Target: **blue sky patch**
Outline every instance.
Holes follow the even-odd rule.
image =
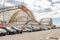
[[[54,18],[53,21],[54,24],[60,24],[60,17],[58,18]]]

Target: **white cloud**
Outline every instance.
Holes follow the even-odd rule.
[[[1,3],[3,1],[1,0],[0,0]]]
[[[35,18],[38,22],[39,21],[41,20],[39,19],[46,18],[59,18],[60,16],[60,10],[55,10],[57,11],[50,12],[38,13],[36,12],[35,14],[34,12]]]
[[[15,6],[15,4],[7,3],[6,1],[5,6],[7,7],[11,6]]]
[[[47,7],[50,7],[50,5],[51,3],[48,2],[48,1],[37,1],[37,0],[34,0],[32,1],[32,0],[29,1],[29,0],[26,0],[24,1],[27,4],[27,6],[29,6],[29,8],[31,8],[30,5],[34,6],[34,8],[36,8],[39,9],[39,7],[38,6],[42,7],[42,8],[47,8]],[[35,4],[36,6],[34,6]],[[33,7],[32,7],[33,8]],[[33,9],[32,10],[33,10]],[[35,9],[34,9],[35,10]]]
[[[52,2],[60,2],[60,0],[52,0]]]

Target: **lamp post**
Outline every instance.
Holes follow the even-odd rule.
[[[4,21],[5,18],[4,18],[4,12],[3,12],[3,23],[5,28],[5,22]],[[3,0],[3,8],[5,8],[5,2],[6,2],[6,0]],[[4,9],[3,9],[4,10]]]

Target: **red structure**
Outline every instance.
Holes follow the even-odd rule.
[[[1,22],[0,27],[4,27],[4,23],[3,25]]]

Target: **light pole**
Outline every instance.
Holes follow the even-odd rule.
[[[4,19],[5,19],[4,16],[4,12],[3,13],[3,23],[5,28],[5,24]],[[5,4],[6,0],[3,0],[3,8],[4,8],[5,8]],[[3,9],[3,11],[5,10]]]
[[[20,4],[25,5],[24,2],[24,0],[21,0],[22,3]]]

